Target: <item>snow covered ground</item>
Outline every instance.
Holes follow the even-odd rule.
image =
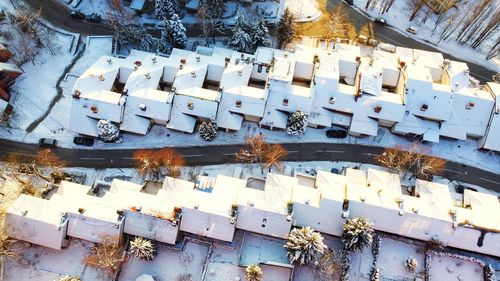
[[[408,8],[410,0],[396,0],[388,12],[383,14],[380,13],[382,1],[378,1],[373,10],[364,10],[367,0],[354,0],[354,5],[357,9],[373,18],[379,17],[383,17],[392,28],[409,37],[415,38],[424,43],[432,45],[440,50],[451,54],[459,58],[476,63],[495,71],[500,71],[500,56],[490,60],[485,59],[487,53],[498,37],[492,36],[489,40],[485,41],[480,48],[474,49],[468,46],[459,44],[455,41],[453,36],[448,40],[439,42],[439,38],[443,27],[446,23],[444,19],[434,32],[436,19],[438,15],[432,14],[425,23],[421,23],[428,7],[424,6],[415,19],[411,22],[408,21],[412,11]],[[470,7],[475,1],[462,1],[456,5],[461,12],[471,8]],[[419,27],[416,36],[406,32],[406,28],[411,25]],[[492,77],[483,77],[489,81]],[[451,8],[449,12],[453,12],[455,8]]]
[[[306,22],[313,21],[317,20],[322,17],[322,13],[316,0],[286,0],[286,6],[295,17],[295,22]]]

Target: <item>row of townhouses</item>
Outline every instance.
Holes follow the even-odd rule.
[[[102,119],[110,120],[119,126],[122,131],[145,135],[154,123],[178,131],[193,133],[199,121],[212,119],[216,121],[219,128],[229,131],[239,130],[244,120],[258,122],[260,126],[271,129],[285,129],[289,115],[298,110],[308,114],[308,127],[328,127],[338,125],[346,127],[352,136],[376,136],[380,126],[389,127],[393,133],[418,135],[425,141],[438,142],[441,137],[460,139],[473,138],[479,140],[479,148],[500,151],[500,84],[490,82],[481,87],[469,74],[466,63],[446,60],[438,53],[398,47],[393,52],[324,41],[314,47],[300,44],[288,51],[261,47],[252,55],[221,48],[198,47],[196,52],[174,49],[169,58],[133,50],[127,58],[102,57],[78,78],[72,91],[73,96],[69,129],[83,135],[98,136],[97,122]]]
[[[90,194],[91,187],[63,181],[54,195],[49,200],[22,194],[9,209],[6,218],[7,234],[12,237],[54,249],[60,249],[67,246],[71,237],[97,242],[111,237],[120,242],[125,234],[144,237],[172,245],[178,240],[180,231],[227,242],[232,241],[236,228],[273,237],[285,238],[293,226],[309,226],[325,234],[340,236],[346,219],[357,216],[366,217],[373,223],[376,230],[425,241],[435,237],[449,246],[470,251],[500,257],[500,204],[496,196],[467,190],[462,194],[451,193],[448,186],[443,184],[417,180],[411,193],[406,192],[407,187],[400,184],[398,175],[374,169],[362,170],[346,169],[342,175],[320,171],[314,176],[296,172],[293,177],[269,173],[265,179],[250,178],[245,180],[239,178],[220,175],[216,177],[198,176],[195,182],[167,177],[156,195],[143,192],[143,186],[115,179],[112,183],[109,191],[101,198]]]

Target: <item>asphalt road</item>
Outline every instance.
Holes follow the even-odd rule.
[[[383,148],[354,144],[310,143],[288,143],[283,145],[288,151],[287,161],[345,161],[363,163],[376,164],[375,156],[383,152]],[[125,168],[134,167],[133,153],[137,150],[129,149],[103,150],[90,149],[86,150],[55,148],[54,152],[63,160],[67,161],[70,166],[96,168]],[[242,145],[207,146],[186,147],[175,148],[185,158],[187,166],[231,163],[236,162],[235,153],[241,149]],[[500,192],[500,175],[470,166],[448,161],[441,175],[451,180],[457,180],[491,189]],[[0,159],[4,160],[11,154],[24,158],[32,158],[39,148],[37,145],[20,143],[4,140],[0,140]]]

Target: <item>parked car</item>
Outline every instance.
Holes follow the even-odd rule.
[[[418,28],[412,25],[411,25],[405,30],[408,32],[415,35],[416,33],[417,35],[418,29]]]
[[[86,20],[89,22],[96,23],[100,23],[102,20],[101,16],[95,13],[93,13],[89,15],[86,18]]]
[[[73,139],[73,143],[77,145],[92,146],[93,146],[94,142],[94,140],[93,138],[85,137],[76,137]]]
[[[340,174],[340,173],[338,169],[339,168],[332,168],[331,171],[331,173],[336,174]]]
[[[392,45],[393,44],[384,43],[380,43],[378,46],[380,49],[385,51],[395,53],[396,49],[396,46]]]
[[[347,136],[347,131],[339,129],[331,129],[326,131],[326,136],[329,138],[346,138]]]
[[[50,138],[40,138],[39,141],[39,146],[44,147],[56,147],[57,143],[57,140]]]
[[[86,19],[86,15],[79,11],[72,11],[70,14],[72,18],[82,20]]]
[[[375,18],[374,22],[382,25],[386,25],[387,23],[385,19],[386,18],[380,17],[376,17],[378,18]]]

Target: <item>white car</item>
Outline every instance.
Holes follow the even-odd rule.
[[[415,35],[416,33],[417,35],[418,28],[412,25],[411,25],[405,30],[408,32]]]

